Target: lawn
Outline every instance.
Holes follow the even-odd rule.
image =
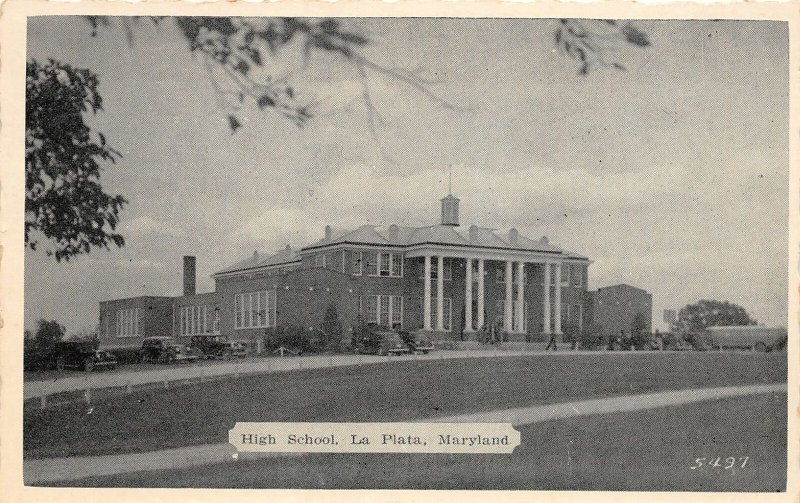
[[[227,441],[227,431],[238,421],[396,421],[530,405],[676,389],[758,383],[786,382],[786,354],[698,353],[641,353],[625,355],[589,354],[553,357],[548,355],[432,361],[408,361],[352,367],[320,369],[244,377],[165,390],[154,389],[110,398],[94,403],[90,414],[85,404],[75,403],[43,410],[27,405],[24,412],[24,458],[34,458],[138,452]]]
[[[531,425],[521,428],[522,445],[509,455],[318,454],[287,458],[266,458],[178,470],[142,472],[110,477],[91,478],[62,484],[67,486],[128,487],[261,488],[360,488],[597,490],[648,491],[746,491],[772,492],[785,490],[786,470],[786,393],[780,393],[714,401],[636,412],[591,416]],[[696,458],[707,458],[703,468],[693,469]],[[728,457],[735,457],[735,465],[727,469]],[[713,467],[715,457],[720,457],[719,466]]]

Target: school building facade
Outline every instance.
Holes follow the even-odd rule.
[[[100,340],[106,347],[137,346],[145,336],[170,335],[183,342],[197,334],[213,333],[256,342],[278,325],[295,325],[319,329],[328,306],[335,305],[346,339],[360,322],[431,332],[433,340],[478,340],[482,329],[494,325],[507,341],[526,342],[548,340],[553,333],[559,338],[568,327],[581,332],[597,313],[588,304],[588,258],[550,243],[546,237],[531,239],[512,229],[502,233],[490,228],[459,225],[459,200],[451,194],[441,200],[441,222],[425,227],[363,225],[355,230],[341,231],[326,226],[323,238],[298,250],[288,247],[265,257],[257,253],[212,275],[216,291],[197,295],[195,288],[195,258],[184,257],[184,295],[176,297],[140,297],[100,302]]]

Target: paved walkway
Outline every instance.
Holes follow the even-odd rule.
[[[607,413],[636,411],[732,397],[787,391],[787,384],[770,384],[727,387],[692,389],[551,404],[425,419],[421,420],[427,422],[510,422],[515,426],[519,426],[553,420]],[[140,453],[103,456],[90,456],[28,460],[24,461],[25,483],[30,484],[40,484],[62,480],[73,480],[86,477],[111,475],[148,470],[188,468],[194,466],[230,462],[237,458],[234,447],[226,442]],[[286,456],[299,454],[267,454],[267,456]]]
[[[383,356],[350,354],[324,355],[313,355],[298,357],[254,357],[228,362],[205,362],[167,366],[159,369],[145,370],[128,370],[102,371],[42,381],[25,381],[24,386],[24,400],[55,394],[79,390],[132,386],[168,381],[195,380],[239,374],[253,374],[289,371],[303,369],[323,368],[408,360],[430,360],[460,358],[482,358],[498,356],[504,357],[539,354],[547,354],[551,356],[568,356],[583,353],[587,354],[617,356],[643,354],[643,352],[632,352],[562,351],[552,352],[479,349],[480,350],[438,350],[425,355]]]

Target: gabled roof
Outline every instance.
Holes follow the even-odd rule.
[[[298,253],[292,249],[288,245],[276,253],[265,257],[260,255],[256,252],[249,258],[234,264],[213,274],[215,275],[248,270],[252,269],[293,263],[299,260]]]

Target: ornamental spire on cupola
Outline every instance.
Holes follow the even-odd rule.
[[[459,199],[452,195],[452,167],[451,165],[448,187],[448,194],[446,197],[441,199],[441,225],[459,226]]]

